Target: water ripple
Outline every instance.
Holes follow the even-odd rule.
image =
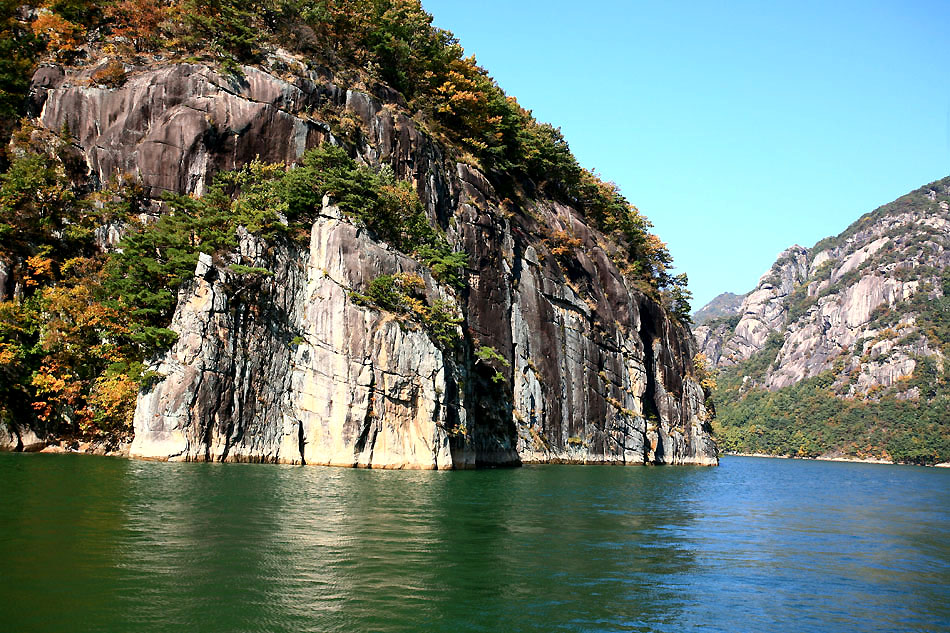
[[[0,590],[6,630],[14,631],[653,631],[941,631],[950,619],[950,472],[929,469],[730,458],[717,469],[677,468],[545,467],[473,472],[389,472],[245,465],[161,464],[49,455],[0,456]]]

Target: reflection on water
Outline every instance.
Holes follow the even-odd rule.
[[[4,604],[4,628],[13,631],[635,631],[705,630],[716,631],[938,631],[950,620],[949,472],[928,469],[728,457],[717,469],[538,466],[512,470],[449,472],[402,472],[221,464],[164,464],[56,455],[0,455],[0,599]]]

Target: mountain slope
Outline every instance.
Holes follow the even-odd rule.
[[[738,315],[711,321],[695,329],[696,343],[721,372],[716,402],[722,439],[729,450],[810,455],[843,454],[929,463],[950,458],[950,419],[947,415],[950,333],[950,177],[918,189],[860,218],[840,235],[823,240],[810,249],[795,246],[785,251],[744,301]]]
[[[709,321],[738,314],[746,295],[737,295],[733,293],[727,292],[719,295],[713,299],[707,304],[693,313],[692,318],[693,323],[697,325],[701,325]]]
[[[578,166],[559,132],[519,108],[414,1],[198,3],[181,0],[148,19],[131,20],[145,4],[131,0],[71,16],[42,8],[21,18],[48,45],[69,34],[71,50],[50,47],[32,78],[27,119],[15,134],[0,210],[12,230],[2,234],[2,329],[8,446],[24,448],[27,427],[61,438],[118,441],[134,433],[131,454],[150,459],[286,462],[393,468],[450,468],[543,461],[599,463],[716,463],[689,331],[682,282],[668,273],[669,255],[639,213],[612,187]],[[23,183],[41,181],[55,204],[40,206]],[[40,312],[60,315],[46,327],[31,326]],[[42,220],[28,234],[25,211]]]

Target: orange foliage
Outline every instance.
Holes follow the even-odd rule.
[[[63,60],[67,58],[83,44],[85,37],[85,32],[82,27],[67,20],[61,16],[44,9],[40,11],[38,17],[32,22],[31,27],[35,35],[47,41],[48,47],[54,54],[57,59]]]
[[[52,279],[54,273],[53,268],[54,261],[50,258],[42,255],[35,255],[27,258],[26,263],[26,269],[23,276],[26,287],[34,287],[38,286],[45,281]]]
[[[44,288],[42,296],[48,316],[43,339],[43,348],[48,351],[68,355],[90,356],[96,359],[114,362],[121,360],[121,355],[115,344],[106,341],[129,333],[124,317],[119,311],[104,305],[95,300],[89,287],[84,285],[70,287],[58,286]]]
[[[105,11],[106,16],[113,21],[112,31],[115,36],[126,39],[136,51],[150,50],[161,42],[160,25],[169,18],[170,10],[165,4],[151,0],[121,0],[107,7]]]
[[[551,235],[548,241],[551,243],[551,253],[556,256],[560,256],[571,253],[582,245],[582,240],[571,235],[563,230],[559,230]]]
[[[82,404],[82,382],[69,368],[64,366],[56,360],[48,358],[44,362],[31,381],[36,390],[36,399],[32,405],[39,419],[44,422],[49,423],[57,422],[59,418],[64,417],[74,418]]]

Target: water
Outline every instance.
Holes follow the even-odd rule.
[[[0,628],[7,631],[248,631],[471,631],[950,631],[950,471],[908,467],[726,457],[719,468],[644,468],[549,466],[474,472],[395,472],[226,464],[164,464],[67,455],[0,455]]]

